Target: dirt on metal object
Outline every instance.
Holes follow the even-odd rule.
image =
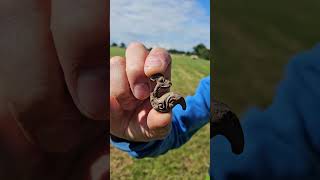
[[[244,137],[240,122],[235,113],[233,113],[227,105],[221,102],[213,100],[211,103],[212,110],[210,120],[210,136],[211,138],[217,135],[221,135],[225,136],[230,143],[232,150],[235,154],[239,154],[243,152],[244,144]],[[186,103],[184,98],[180,95],[174,92],[168,92],[172,85],[171,81],[167,79],[161,74],[156,74],[151,76],[150,80],[156,82],[153,92],[151,92],[150,97],[150,102],[152,106],[156,111],[164,113],[170,112],[175,105],[180,104],[185,111],[186,107]]]
[[[230,142],[233,153],[238,154],[242,153],[244,148],[244,135],[238,118],[235,113],[233,113],[229,107],[225,104],[224,103],[213,100],[211,103],[212,109],[212,115],[210,119],[210,134],[211,138],[217,135],[222,135],[226,137],[229,142]]]
[[[173,92],[166,92],[164,91],[168,91],[172,84],[170,80],[166,79],[163,75],[158,73],[152,76],[151,76],[150,80],[156,82],[155,88],[154,89],[152,93],[151,91],[150,98],[150,102],[152,106],[156,111],[164,113],[170,112],[175,105],[180,104],[185,111],[186,107],[186,103],[184,97],[183,98],[180,94]]]

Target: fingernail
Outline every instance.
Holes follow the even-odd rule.
[[[162,63],[160,59],[155,57],[156,58],[150,58],[146,60],[146,63],[144,68],[146,69],[144,70],[150,70],[148,69],[160,67],[162,66]]]
[[[82,71],[79,74],[77,88],[78,97],[80,105],[80,110],[84,112],[83,113],[91,118],[96,119],[101,119],[99,120],[106,118],[107,106],[107,76],[106,72],[105,67],[101,68],[98,68]]]
[[[133,93],[136,98],[140,100],[143,100],[147,98],[148,97],[149,97],[150,92],[148,84],[144,83],[140,83],[134,86],[134,89]]]

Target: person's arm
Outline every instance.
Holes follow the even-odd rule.
[[[187,142],[196,131],[205,125],[209,121],[210,101],[210,78],[208,77],[203,79],[202,79],[198,87],[194,96],[189,96],[186,98],[187,108],[184,112],[180,106],[176,106],[173,110],[172,123],[172,128],[169,134],[166,138],[162,140],[158,140],[145,143],[130,142],[125,140],[114,137],[112,137],[110,141],[114,146],[123,151],[126,151],[130,155],[137,158],[152,157],[160,155],[166,152],[171,149],[177,148]]]
[[[295,56],[288,66],[284,79],[280,84],[271,106],[264,111],[253,109],[246,114],[242,120],[242,124],[245,137],[245,145],[244,152],[240,155],[235,155],[230,152],[230,148],[228,143],[224,138],[218,137],[211,140],[211,166],[210,175],[217,180],[226,179],[320,179],[320,173],[320,90],[320,44],[310,51]]]

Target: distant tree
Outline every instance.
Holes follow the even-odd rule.
[[[118,46],[117,43],[113,42],[111,45],[111,47],[117,47]]]
[[[168,52],[172,54],[173,54],[177,51],[174,49],[169,49]]]
[[[126,48],[125,42],[124,44],[123,41],[120,45],[121,48]]]
[[[210,54],[210,50],[206,48],[206,46],[205,45],[201,43],[202,44],[199,44],[194,47],[193,46],[194,54],[200,57],[201,58],[209,60]]]
[[[187,53],[186,51],[186,55],[190,56],[191,54],[192,56],[192,53],[188,51]]]
[[[180,51],[175,49],[169,49],[168,52],[172,54],[185,54],[185,52],[184,51]]]

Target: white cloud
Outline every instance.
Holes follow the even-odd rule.
[[[127,44],[133,41],[138,41],[144,43],[149,47],[160,46],[166,48],[173,48],[181,50],[191,50],[193,46],[199,43],[203,43],[208,47],[210,47],[210,17],[204,12],[205,10],[200,6],[196,0],[171,0],[167,1],[159,0],[110,0],[111,20],[110,24],[111,28],[111,42],[118,42],[116,43],[124,42]]]

